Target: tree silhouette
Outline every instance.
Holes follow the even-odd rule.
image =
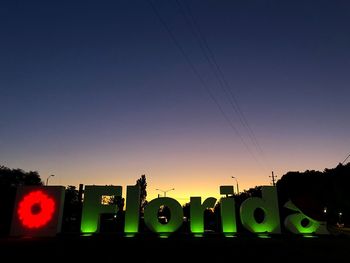
[[[189,203],[185,203],[183,206],[183,212],[184,216],[188,221],[190,218],[190,203],[188,202]]]
[[[63,215],[62,226],[63,231],[68,232],[79,232],[80,228],[81,215],[82,211],[82,202],[79,198],[79,192],[76,188],[75,186],[70,186],[70,185],[66,188],[65,193],[65,198]]]
[[[335,224],[339,218],[339,213],[342,213],[343,219],[345,224],[350,224],[350,193],[349,189],[350,181],[350,163],[346,164],[347,165],[340,164],[336,167],[331,169],[326,168],[323,172],[311,170],[307,170],[304,172],[289,172],[283,176],[277,183],[278,192],[280,204],[280,210],[282,215],[288,212],[281,206],[290,199],[296,206],[301,209],[303,213],[312,218],[318,220],[326,220],[331,224]]]
[[[140,210],[142,214],[144,210],[144,209],[147,204],[147,199],[146,201],[147,193],[147,186],[146,177],[144,174],[140,176],[142,177],[138,179],[136,183],[140,188]]]
[[[125,218],[125,211],[122,209],[124,209],[125,199],[120,196],[115,196],[115,203],[118,209],[117,214],[117,230],[118,232],[122,232],[124,228]]]
[[[40,176],[37,171],[32,171],[26,172],[21,169],[11,169],[2,165],[0,167],[0,209],[1,213],[0,220],[0,235],[5,235],[9,232],[15,198],[17,186],[34,185],[43,185]]]

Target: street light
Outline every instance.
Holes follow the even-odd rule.
[[[46,185],[47,187],[48,183],[50,177],[54,177],[56,175],[52,174],[48,176],[46,180]]]
[[[344,227],[344,224],[342,218],[343,213],[341,212],[339,212],[338,215],[338,219],[337,226],[340,227]]]
[[[155,189],[158,191],[159,191],[163,192],[164,196],[165,197],[166,197],[166,193],[170,191],[175,190],[175,188],[171,188],[173,189],[164,190],[160,189]]]
[[[235,179],[236,182],[237,194],[239,194],[239,188],[237,178],[233,176],[230,177],[234,179]]]

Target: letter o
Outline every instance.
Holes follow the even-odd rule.
[[[144,220],[147,227],[152,231],[158,233],[170,233],[174,232],[179,228],[180,228],[183,222],[183,211],[182,207],[179,202],[172,198],[164,197],[158,198],[153,200],[149,202],[145,209],[144,214]],[[161,206],[166,206],[170,209],[171,217],[167,224],[163,224],[159,222],[158,217],[158,211]]]

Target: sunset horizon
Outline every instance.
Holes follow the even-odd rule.
[[[43,181],[52,174],[49,185],[120,185],[124,187],[134,184],[143,173],[147,176],[149,198],[154,198],[163,193],[154,189],[176,189],[167,194],[176,198],[186,200],[192,195],[219,197],[219,185],[239,185],[240,191],[261,185],[270,185],[272,170],[278,180],[289,171],[320,170],[336,167],[350,152],[349,87],[349,4],[345,2],[333,3],[328,1],[299,3],[292,1],[281,3],[277,1],[162,1],[149,0],[145,1],[107,1],[104,5],[94,1],[84,2],[6,2],[0,12],[2,23],[1,31],[0,89],[3,100],[1,104],[0,155],[1,164],[11,168],[38,171]]]

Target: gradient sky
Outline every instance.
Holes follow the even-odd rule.
[[[151,1],[163,20],[159,19],[149,1],[114,1],[0,1],[0,163],[9,167],[38,171],[44,180],[51,174],[50,184],[72,185],[85,184],[110,184],[126,186],[132,184],[143,174],[147,175],[149,196],[153,198],[159,193],[156,188],[166,189],[175,188],[169,195],[183,201],[191,195],[218,196],[219,186],[235,183],[231,176],[236,176],[241,190],[260,185],[269,185],[271,170],[280,177],[288,171],[331,168],[342,162],[350,151],[350,73],[350,1],[219,1],[215,0],[179,1],[185,12],[191,10],[194,20],[202,33],[262,150],[258,147],[232,107],[216,76],[176,1]],[[205,88],[179,48],[179,44],[210,92]],[[176,39],[172,39],[167,28]]]

